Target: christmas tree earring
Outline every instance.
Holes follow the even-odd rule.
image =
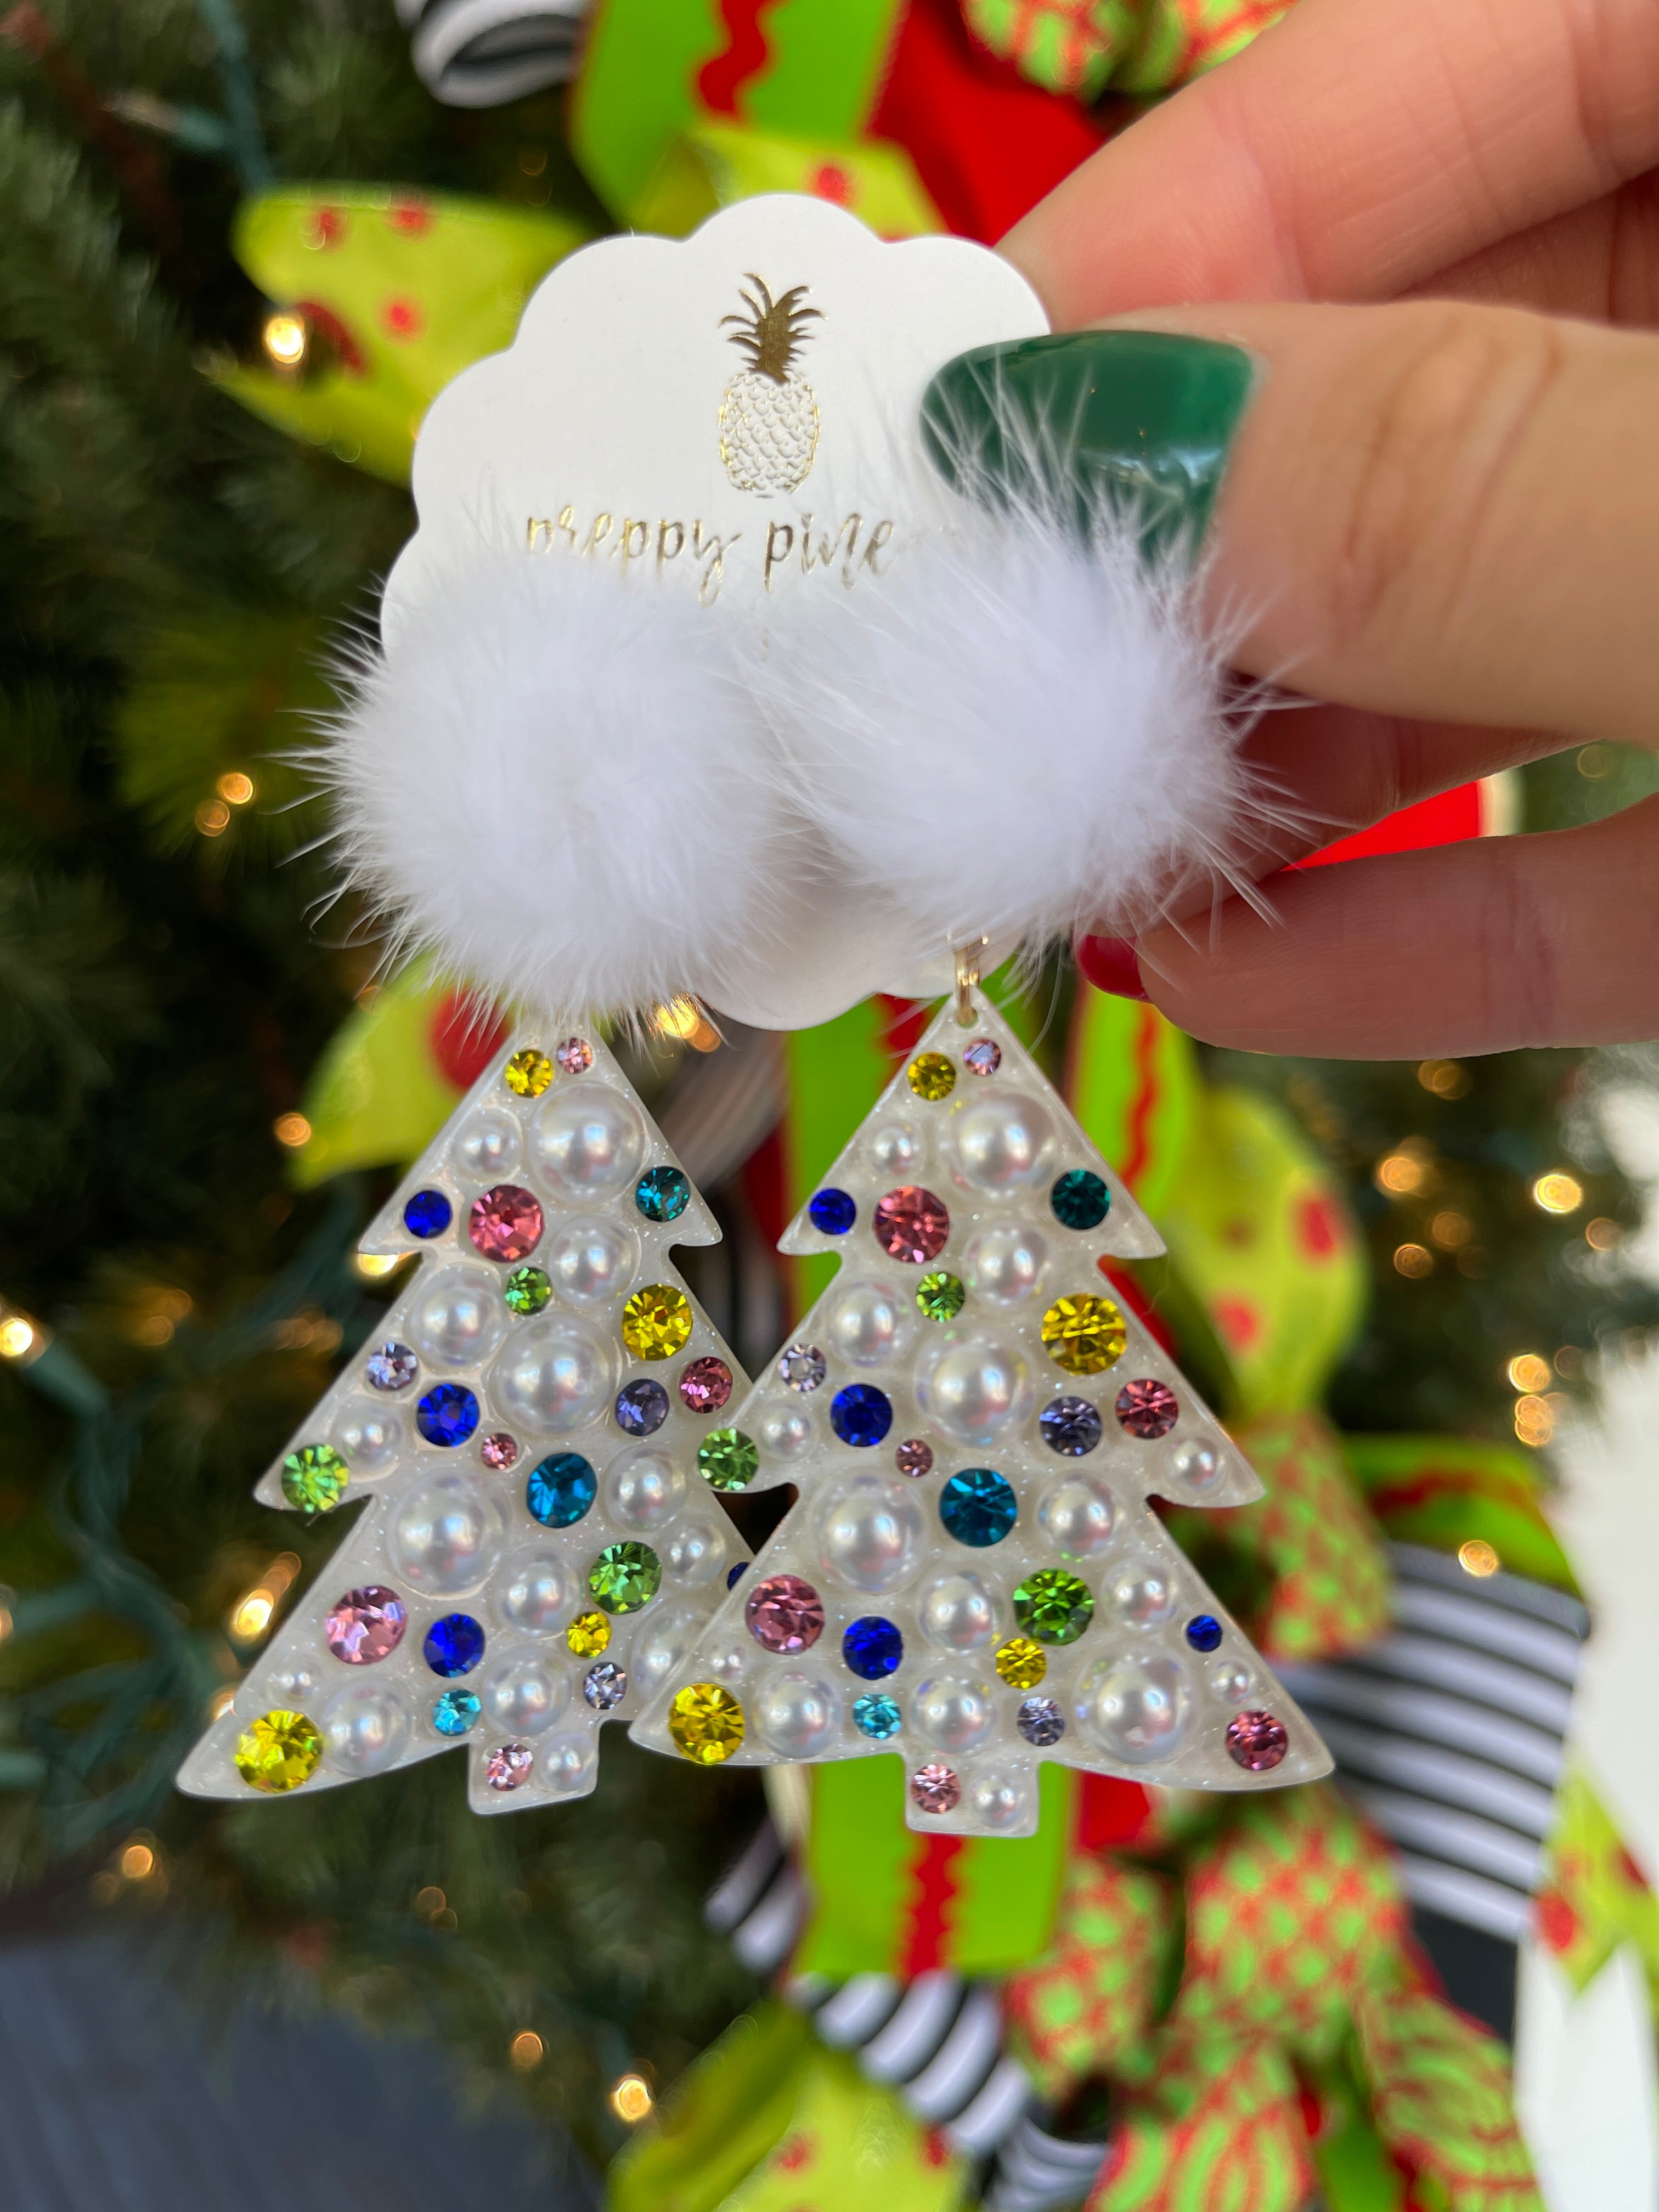
[[[470,1801],[479,1813],[574,1798],[592,1790],[600,1723],[628,1717],[678,1659],[744,1558],[742,1545],[699,1474],[733,1464],[725,1408],[747,1380],[667,1259],[670,1245],[716,1243],[718,1228],[602,1042],[590,1034],[545,1037],[526,1030],[507,1046],[373,1224],[361,1249],[392,1259],[418,1253],[417,1271],[255,1494],[314,1518],[364,1492],[368,1502],[342,1545],[183,1765],[179,1787],[212,1797],[314,1790],[404,1766],[463,1742],[470,1747]]]
[[[1158,1521],[1152,1499],[1215,1508],[1252,1502],[1261,1486],[1112,1279],[1113,1261],[1160,1252],[1158,1236],[963,963],[960,984],[781,1243],[786,1253],[836,1253],[842,1270],[738,1411],[723,1486],[795,1485],[799,1498],[632,1725],[636,1741],[706,1765],[812,1761],[897,1752],[905,1759],[911,1826],[987,1836],[1034,1832],[1042,1759],[1172,1787],[1238,1790],[1305,1781],[1330,1771],[1323,1744]]]

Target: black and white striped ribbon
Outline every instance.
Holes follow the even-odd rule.
[[[1337,1662],[1277,1670],[1289,1692],[1307,1709],[1331,1750],[1345,1788],[1397,1849],[1405,1890],[1416,1905],[1506,1942],[1518,1942],[1529,1924],[1565,1750],[1572,1692],[1590,1621],[1583,1604],[1568,1595],[1504,1571],[1478,1578],[1446,1554],[1413,1545],[1389,1547],[1395,1577],[1393,1632],[1377,1644]]]
[[[583,24],[591,0],[395,0],[398,19],[411,33],[411,60],[419,76],[439,101],[460,107],[482,108],[499,106],[568,80],[576,71]]]

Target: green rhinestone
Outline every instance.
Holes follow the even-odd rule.
[[[965,1288],[961,1280],[948,1272],[938,1271],[928,1273],[921,1279],[915,1293],[916,1305],[924,1316],[934,1322],[945,1322],[954,1318],[961,1310],[965,1301]]]
[[[1076,1641],[1090,1624],[1095,1605],[1091,1591],[1081,1579],[1060,1569],[1043,1569],[1031,1573],[1013,1591],[1013,1607],[1017,1625],[1041,1644],[1064,1645]]]
[[[713,1429],[707,1432],[698,1447],[697,1458],[699,1470],[713,1489],[724,1492],[744,1489],[758,1471],[759,1455],[757,1445],[748,1435],[735,1427]]]
[[[636,1541],[624,1541],[605,1547],[588,1570],[588,1587],[595,1601],[607,1613],[625,1614],[641,1610],[655,1596],[660,1586],[661,1569],[658,1555],[650,1547]]]
[[[544,1270],[532,1265],[516,1267],[506,1279],[503,1286],[503,1297],[510,1310],[522,1316],[538,1313],[547,1304],[551,1295],[550,1279]]]
[[[288,1455],[282,1464],[281,1483],[289,1504],[308,1514],[331,1511],[337,1505],[350,1478],[344,1456],[328,1444],[307,1444]]]

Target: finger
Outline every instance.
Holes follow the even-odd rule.
[[[1139,305],[1223,298],[1386,299],[1503,239],[1602,196],[1659,162],[1659,10],[1644,0],[1304,0],[1241,54],[1189,85],[1077,169],[1002,242],[1062,329]]]
[[[1207,588],[1218,613],[1246,619],[1238,665],[1325,699],[1388,714],[1651,742],[1659,732],[1659,624],[1653,621],[1652,586],[1659,559],[1659,343],[1651,338],[1505,310],[1424,301],[1374,307],[1215,307],[1161,311],[1157,328],[1234,341],[1255,353],[1263,372],[1232,445],[1218,501]]]
[[[1172,926],[1149,934],[1138,945],[1140,979],[1150,997],[1176,1024],[1209,1042],[1259,1052],[1364,1059],[1452,1057],[1536,1046],[1583,1045],[1659,1036],[1659,969],[1647,954],[1659,916],[1659,799],[1583,830],[1469,843],[1291,874],[1273,881],[1274,917],[1267,921],[1236,898],[1188,937]]]
[[[1659,325],[1659,170],[1651,170],[1617,191],[1483,249],[1411,289],[1408,295],[1462,299],[1486,304],[1508,304],[1649,330]]]

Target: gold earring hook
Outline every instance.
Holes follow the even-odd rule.
[[[964,1029],[972,1026],[976,1019],[970,995],[980,982],[980,959],[988,939],[981,936],[972,946],[957,949],[955,952],[955,1018],[957,1025]]]

